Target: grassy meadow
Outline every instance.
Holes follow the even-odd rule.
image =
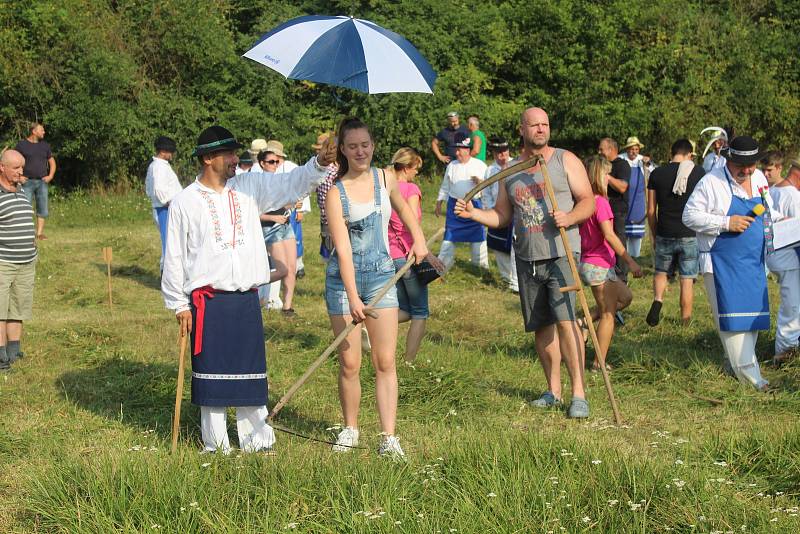
[[[377,457],[378,432],[372,369],[364,359],[361,430],[363,450],[336,456],[327,446],[278,432],[277,455],[200,455],[199,410],[189,403],[188,371],[178,454],[169,453],[177,368],[176,321],[163,304],[158,287],[159,240],[144,195],[76,194],[54,197],[37,270],[34,320],[27,324],[23,342],[25,357],[0,377],[0,532],[210,532],[476,533],[673,532],[800,532],[800,362],[765,371],[776,392],[762,395],[721,374],[721,346],[714,331],[702,284],[696,284],[695,321],[687,328],[679,323],[676,285],[670,286],[660,325],[650,329],[643,320],[650,303],[651,257],[641,259],[647,275],[631,283],[636,297],[611,347],[612,380],[625,424],[615,427],[600,375],[587,372],[592,417],[585,421],[567,420],[563,412],[535,410],[527,402],[539,396],[545,383],[533,349],[533,336],[523,333],[518,297],[503,289],[495,268],[483,275],[468,264],[468,248],[459,249],[458,263],[445,282],[432,285],[429,331],[415,365],[403,364],[403,343],[397,348],[400,397],[398,432],[409,462],[397,464]],[[306,277],[300,281],[295,306],[299,316],[290,322],[273,312],[264,314],[271,398],[273,404],[332,339],[323,300],[323,267],[318,257],[317,212],[306,219]],[[337,365],[332,359],[308,382],[277,419],[284,426],[321,439],[332,439],[341,420],[336,388]],[[114,309],[108,306],[101,247],[113,246]],[[436,184],[426,184],[424,227],[428,233],[444,224],[431,213]],[[758,341],[761,356],[771,357],[772,335],[765,332]],[[228,426],[235,443],[235,423]]]

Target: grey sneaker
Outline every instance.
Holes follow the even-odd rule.
[[[562,402],[554,396],[552,392],[548,391],[544,391],[539,398],[535,400],[530,402],[530,406],[537,408],[557,408],[562,406]]]
[[[390,458],[394,460],[405,460],[405,455],[400,445],[399,440],[395,435],[385,435],[378,449],[378,454],[381,456]]]
[[[589,403],[585,399],[574,397],[571,401],[567,414],[569,418],[589,418]]]
[[[353,448],[358,446],[359,437],[359,433],[358,429],[350,427],[345,427],[337,436],[336,444],[331,447],[334,452],[349,452]]]

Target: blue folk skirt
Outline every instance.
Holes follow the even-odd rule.
[[[212,298],[205,298],[205,312],[201,351],[192,357],[192,403],[201,406],[260,406],[268,404],[268,390],[263,326],[258,294],[254,291],[240,292],[215,292]],[[196,317],[196,307],[192,304],[193,328],[190,346],[195,347]]]

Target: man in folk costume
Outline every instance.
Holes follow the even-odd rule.
[[[168,234],[162,285],[166,306],[175,311],[183,334],[191,333],[192,360],[192,402],[201,407],[201,431],[205,451],[230,451],[226,425],[226,406],[236,406],[240,449],[250,452],[271,450],[275,440],[273,429],[267,423],[267,381],[262,320],[256,287],[268,283],[269,269],[259,218],[260,214],[294,202],[308,193],[325,176],[325,168],[335,158],[335,146],[327,145],[320,155],[286,175],[259,172],[234,175],[238,160],[236,150],[243,147],[227,129],[214,125],[201,133],[194,154],[200,160],[201,170],[197,180],[172,199],[169,211]]]
[[[701,131],[701,136],[706,132],[712,132],[713,136],[706,147],[703,153],[703,169],[707,172],[725,167],[726,159],[721,151],[726,147],[728,140],[728,135],[725,129],[715,126],[711,126]]]
[[[646,184],[651,170],[650,166],[645,165],[640,151],[644,146],[635,135],[627,139],[625,144],[622,148],[626,153],[620,156],[630,167],[631,171],[628,189],[628,208],[625,220],[625,231],[627,239],[626,247],[630,256],[636,258],[640,256],[642,240],[645,232],[646,206]]]
[[[471,141],[468,135],[456,133],[454,141],[455,145],[455,160],[448,162],[439,192],[435,209],[435,216],[440,216],[443,202],[447,201],[446,214],[445,235],[440,249],[439,258],[449,271],[455,260],[455,242],[470,242],[471,250],[471,260],[473,264],[488,270],[488,255],[483,225],[473,221],[457,217],[453,211],[457,199],[462,198],[476,185],[482,181],[486,173],[487,167],[485,163],[470,156]],[[479,194],[473,202],[476,207],[482,208]]]
[[[780,305],[777,316],[774,363],[779,364],[787,360],[800,343],[800,258],[800,248],[788,247],[775,251],[767,256],[767,266],[778,278],[780,286]],[[770,189],[770,194],[777,210],[788,218],[800,218],[800,158],[790,161],[790,168],[787,177]]]
[[[683,213],[682,222],[697,233],[700,270],[703,274],[707,294],[719,331],[720,338],[728,361],[740,382],[751,385],[761,391],[766,391],[769,384],[761,375],[755,352],[758,330],[769,330],[770,316],[765,268],[765,252],[772,253],[772,222],[784,218],[773,206],[766,179],[756,165],[763,155],[754,139],[748,136],[740,136],[733,139],[723,154],[726,158],[726,167],[712,170],[703,177],[689,198]]]
[[[513,237],[512,224],[502,228],[487,228],[487,248],[493,250],[501,278],[509,284],[509,289],[515,293],[519,291],[513,247]],[[489,141],[488,146],[493,155],[494,160],[487,170],[484,178],[487,179],[508,167],[511,161],[508,142],[502,138],[494,136]],[[496,182],[482,191],[482,200],[485,209],[493,209],[496,203],[501,183]]]
[[[151,201],[154,220],[159,231],[161,242],[161,248],[160,269],[163,270],[164,256],[167,232],[168,208],[171,199],[183,189],[179,180],[170,163],[173,158],[177,148],[174,140],[165,136],[159,136],[154,142],[156,153],[148,167],[145,182],[146,194]]]

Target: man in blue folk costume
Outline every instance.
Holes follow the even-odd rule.
[[[200,174],[194,182],[172,199],[170,206],[162,288],[167,308],[174,310],[183,334],[191,333],[192,359],[192,402],[201,407],[201,432],[205,451],[230,452],[226,421],[226,407],[236,407],[239,447],[246,452],[271,451],[275,441],[274,431],[266,421],[268,395],[263,326],[256,287],[269,282],[268,260],[259,220],[260,214],[294,202],[308,194],[325,175],[326,168],[335,158],[335,145],[327,144],[314,159],[286,174],[251,172],[234,175],[238,163],[237,150],[242,148],[231,132],[220,126],[212,126],[201,133],[194,153],[201,165]]]
[[[756,141],[748,136],[740,136],[733,139],[723,154],[726,159],[725,166],[710,171],[700,181],[688,200],[682,217],[683,223],[697,233],[700,271],[703,275],[707,294],[717,325],[727,360],[740,382],[751,385],[761,391],[766,391],[769,384],[761,375],[755,352],[758,330],[769,330],[770,316],[765,268],[765,254],[772,251],[772,222],[781,219],[782,215],[773,208],[766,178],[755,166],[763,156]]]
[[[645,232],[646,206],[646,195],[647,181],[652,168],[645,163],[640,151],[644,146],[635,135],[627,139],[625,144],[622,148],[626,154],[619,156],[630,166],[631,171],[628,189],[628,208],[625,220],[625,231],[627,239],[626,247],[628,252],[634,259],[640,256],[642,240]]]

